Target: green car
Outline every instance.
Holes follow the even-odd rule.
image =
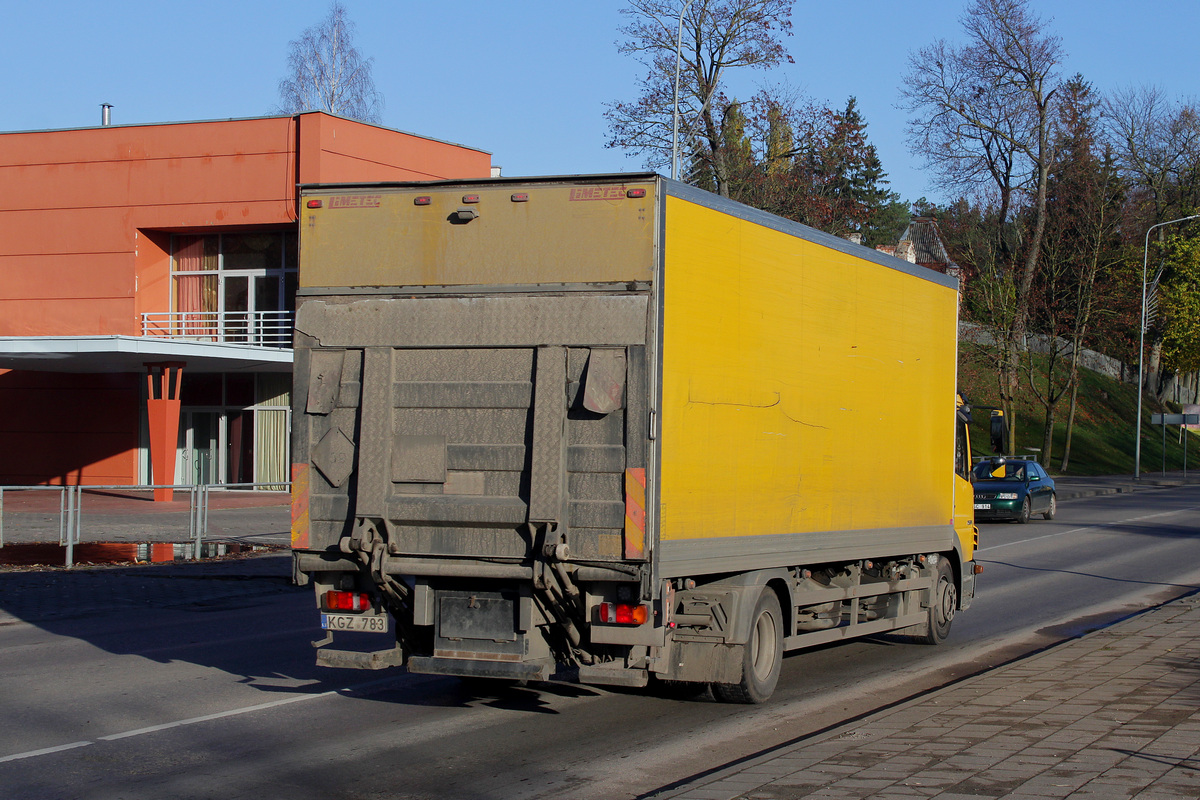
[[[1057,503],[1054,481],[1036,461],[1000,458],[988,458],[974,467],[971,473],[971,480],[974,486],[974,507],[976,519],[980,521],[1009,520],[1025,523],[1035,514],[1040,514],[1047,520],[1055,518]]]

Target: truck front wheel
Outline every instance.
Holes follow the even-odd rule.
[[[722,702],[752,704],[763,703],[771,696],[778,682],[782,662],[783,618],[778,597],[771,588],[764,588],[754,609],[749,640],[742,648],[742,680],[735,684],[713,684],[714,697]]]

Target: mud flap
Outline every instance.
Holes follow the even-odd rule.
[[[592,685],[613,685],[634,688],[643,688],[648,685],[649,677],[648,672],[643,669],[614,668],[603,666],[580,666],[578,670],[578,679],[580,683]]]
[[[967,610],[971,605],[975,593],[976,577],[974,570],[974,562],[968,562],[963,566],[962,573],[960,596],[960,610]]]
[[[674,642],[671,648],[667,671],[660,676],[665,679],[688,682],[702,682],[736,684],[742,680],[742,672],[743,652],[742,647],[717,643],[699,642]]]

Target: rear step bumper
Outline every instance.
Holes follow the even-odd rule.
[[[319,649],[316,661],[317,665],[327,667],[376,670],[396,666],[400,666],[403,662],[402,651],[398,647],[393,649],[369,652],[365,652]]]
[[[409,659],[408,668],[409,673],[431,674],[502,679],[544,681],[549,680],[552,670],[550,666],[531,663],[505,662],[413,656]]]

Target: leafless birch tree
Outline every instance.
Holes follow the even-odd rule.
[[[725,71],[744,67],[766,69],[789,59],[780,37],[790,34],[792,0],[694,0],[683,16],[679,102],[681,151],[689,158],[704,160],[715,178],[717,193],[729,197],[729,171],[726,162],[727,116],[737,105],[721,95]],[[680,14],[687,0],[631,0],[622,12],[629,21],[620,29],[626,40],[619,45],[620,52],[634,56],[647,68],[636,101],[610,103],[605,114],[612,132],[608,144],[644,156],[648,166],[657,168],[669,164],[671,158],[677,45]]]
[[[279,82],[280,103],[279,110],[284,113],[296,113],[313,110],[319,110],[372,123],[380,123],[383,97],[376,89],[372,76],[373,59],[363,57],[353,43],[354,27],[343,4],[334,1],[327,17],[318,24],[303,31],[299,38],[289,43],[288,60],[289,76]]]

